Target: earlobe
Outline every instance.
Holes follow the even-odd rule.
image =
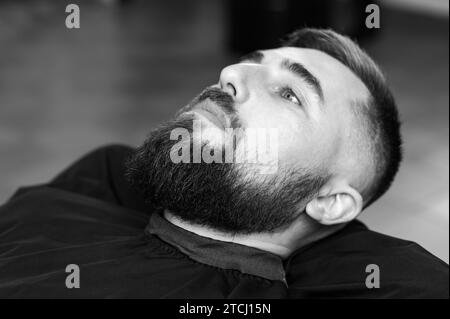
[[[306,213],[312,218],[324,225],[331,225],[345,223],[349,222],[358,216],[362,209],[362,198],[358,191],[352,188],[348,188],[344,192],[340,192],[316,198],[309,202],[306,208]]]

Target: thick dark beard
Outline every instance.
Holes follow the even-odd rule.
[[[153,131],[143,145],[139,147],[127,162],[127,178],[137,191],[141,192],[148,203],[154,206],[166,209],[184,221],[234,235],[271,232],[288,226],[302,212],[307,201],[311,199],[326,182],[326,178],[312,175],[305,172],[283,172],[266,176],[264,181],[256,182],[256,177],[244,172],[246,166],[230,163],[173,163],[170,158],[171,147],[179,141],[170,140],[170,132],[176,128],[185,128],[192,132],[192,118],[185,117],[176,119]]]

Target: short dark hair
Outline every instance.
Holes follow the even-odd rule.
[[[370,97],[357,108],[358,115],[363,121],[363,126],[369,139],[372,160],[374,164],[375,176],[370,186],[364,191],[366,195],[364,207],[366,207],[383,195],[390,187],[398,171],[402,158],[402,140],[400,130],[401,126],[395,101],[383,74],[373,60],[352,40],[331,30],[305,28],[296,31],[287,36],[282,42],[283,46],[306,48],[319,50],[335,58],[347,67],[363,82],[370,92]]]

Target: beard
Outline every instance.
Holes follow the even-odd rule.
[[[126,176],[131,185],[142,194],[147,203],[155,207],[166,209],[179,218],[190,223],[233,235],[243,235],[259,233],[270,233],[289,226],[304,210],[306,203],[314,197],[327,180],[327,178],[304,169],[286,169],[281,167],[276,174],[257,176],[251,164],[216,162],[208,163],[202,162],[198,163],[188,162],[174,163],[170,156],[172,147],[178,142],[170,139],[171,131],[182,128],[192,133],[194,117],[185,113],[204,100],[209,99],[224,110],[230,116],[233,127],[238,126],[240,122],[234,112],[233,101],[227,94],[217,89],[207,89],[182,110],[177,117],[151,132],[146,141],[131,155],[126,164]],[[202,143],[201,148],[207,147],[208,142]]]

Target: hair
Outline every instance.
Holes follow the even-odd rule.
[[[366,101],[358,101],[355,110],[357,117],[362,120],[361,127],[365,130],[364,135],[368,139],[371,162],[375,174],[369,186],[363,190],[364,196],[364,207],[368,206],[384,194],[390,187],[398,171],[402,158],[402,142],[399,117],[395,101],[384,76],[376,64],[354,41],[331,30],[305,28],[295,31],[282,40],[282,45],[285,46],[314,49],[321,51],[335,58],[351,70],[368,88],[370,95]]]
[[[245,235],[257,233],[270,233],[289,227],[299,214],[299,208],[305,206],[308,201],[312,200],[328,180],[328,176],[307,170],[279,168],[278,174],[264,174],[262,179],[255,182],[254,163],[239,163],[241,164],[226,163],[224,151],[222,153],[222,163],[218,162],[207,163],[203,161],[199,163],[194,163],[194,142],[191,138],[193,131],[193,115],[186,115],[170,121],[153,130],[143,145],[136,149],[126,162],[126,178],[135,190],[143,196],[150,207],[167,209],[173,214],[184,221],[233,235]],[[173,162],[171,155],[174,149],[179,150],[182,139],[173,140],[172,131],[182,128],[190,133],[188,140],[189,149],[187,162]],[[208,97],[218,100],[214,91],[209,90]],[[201,153],[208,144],[202,142]]]

